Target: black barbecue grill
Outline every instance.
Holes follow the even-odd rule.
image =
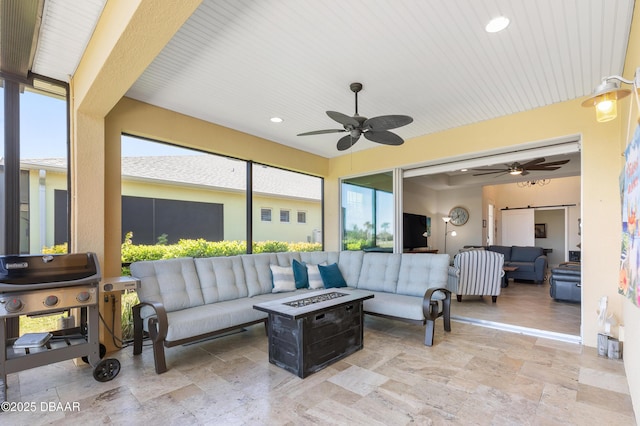
[[[119,373],[121,363],[116,359],[100,360],[98,295],[98,285],[101,279],[99,264],[95,253],[75,253],[59,255],[16,255],[0,256],[0,350],[0,401],[6,401],[6,379],[8,374],[74,358],[82,358],[94,367],[93,377],[99,381],[109,381]],[[78,307],[80,313],[78,326],[42,333],[29,333],[17,338],[7,336],[6,319],[28,315],[47,315],[67,311]]]

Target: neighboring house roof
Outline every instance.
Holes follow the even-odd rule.
[[[122,157],[122,175],[124,180],[136,180],[151,181],[159,183],[190,185],[232,191],[245,191],[246,184],[245,162],[215,155],[188,155],[178,156]],[[321,200],[321,180],[316,177],[261,165],[256,163],[253,168],[253,181],[254,191],[262,194],[313,200]],[[61,158],[47,158],[43,159],[26,159],[21,161],[21,166],[28,169],[39,168],[62,171],[66,170],[66,160]]]

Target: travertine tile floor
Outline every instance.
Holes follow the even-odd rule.
[[[508,287],[502,289],[496,303],[492,303],[491,297],[463,296],[462,303],[452,299],[452,316],[457,317],[477,319],[542,330],[574,336],[580,336],[581,314],[581,305],[577,303],[562,302],[552,299],[549,294],[549,283],[535,284],[510,280]],[[586,307],[595,317],[597,306]]]
[[[131,347],[114,354],[122,363],[122,370],[114,380],[104,383],[95,382],[89,366],[75,367],[71,360],[9,375],[8,401],[34,402],[37,409],[33,413],[0,412],[0,424],[13,425],[59,424],[70,425],[119,424],[308,425],[315,424],[366,425],[442,424],[513,425],[634,425],[635,421],[622,361],[598,357],[594,348],[454,322],[451,333],[445,333],[439,319],[433,348],[423,346],[424,328],[381,318],[365,317],[365,348],[303,380],[267,362],[267,338],[261,325],[249,327],[246,331],[209,341],[167,350],[168,373],[155,375],[151,351],[147,346],[141,356],[132,357]],[[71,412],[41,410],[42,402],[79,402],[79,411]]]

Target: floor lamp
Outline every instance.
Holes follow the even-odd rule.
[[[449,233],[453,236],[457,236],[455,235],[457,234],[455,230],[450,232],[448,232],[448,224],[452,218],[447,216],[442,218],[445,223],[445,228],[444,251],[445,255],[447,252],[447,237]]]

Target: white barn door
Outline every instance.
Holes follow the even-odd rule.
[[[508,246],[535,246],[534,225],[534,209],[518,209],[516,210],[502,210],[502,237],[501,245]]]

